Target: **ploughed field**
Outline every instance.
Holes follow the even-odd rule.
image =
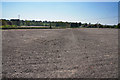
[[[91,28],[91,29],[84,28],[76,29],[78,28],[74,29],[37,29],[7,30],[3,30],[2,33],[2,51],[3,73],[3,77],[12,78],[117,78],[118,76],[118,30],[116,29],[95,29]]]

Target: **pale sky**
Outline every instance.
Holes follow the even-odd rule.
[[[2,18],[7,19],[18,18],[18,15],[20,15],[20,18],[24,20],[40,20],[45,21],[43,20],[52,21],[64,21],[73,22],[92,23],[98,23],[96,22],[103,24],[117,24],[118,22],[118,2],[2,2]],[[108,0],[111,1],[113,0]]]

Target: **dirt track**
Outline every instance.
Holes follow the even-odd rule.
[[[33,29],[35,30],[4,30],[2,33],[3,45],[3,73],[3,77],[7,77],[12,78],[12,77],[39,78],[46,78],[44,77],[53,78],[104,78],[117,78],[118,74],[118,30],[116,29],[56,29],[48,30],[50,29],[43,30],[45,29],[39,30],[41,29],[37,30]]]

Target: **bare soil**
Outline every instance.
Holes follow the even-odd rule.
[[[2,33],[2,51],[3,73],[3,77],[12,78],[117,78],[118,76],[118,30],[116,29],[95,29],[91,28],[91,29],[84,28],[76,29],[45,29],[39,30],[35,29],[23,30],[3,30]]]

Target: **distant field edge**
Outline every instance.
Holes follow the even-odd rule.
[[[73,28],[66,28],[62,27],[64,28],[60,27],[56,27],[52,28],[46,27],[9,27],[5,28],[0,28],[1,30],[5,30],[16,29],[75,29]],[[120,29],[120,28],[96,28],[99,29]],[[83,28],[78,28],[81,29]]]
[[[120,80],[117,78],[3,78],[0,80]]]
[[[5,30],[8,29],[51,29],[47,27],[10,27],[12,28],[8,27],[10,28],[0,28],[1,29]]]

